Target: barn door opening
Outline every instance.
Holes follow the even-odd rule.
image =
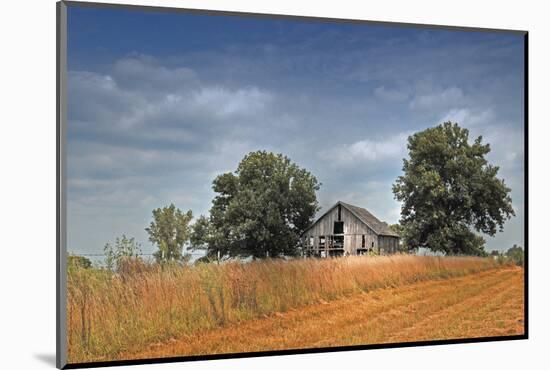
[[[336,221],[334,222],[333,233],[333,248],[338,249],[342,249],[342,253],[343,252],[344,244],[344,225],[343,221]]]

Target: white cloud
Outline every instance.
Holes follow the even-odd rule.
[[[191,103],[194,108],[208,112],[212,112],[220,117],[235,115],[246,115],[257,114],[266,107],[268,103],[273,99],[271,94],[256,87],[247,87],[234,90],[230,90],[226,88],[218,86],[202,88],[192,94]]]
[[[462,89],[455,87],[451,87],[440,91],[417,95],[414,97],[409,106],[414,110],[434,110],[441,109],[446,107],[460,105],[464,99],[464,95]]]
[[[162,135],[159,128],[164,126],[171,131],[169,137],[183,138],[181,134],[190,136],[186,129],[186,123],[192,125],[212,119],[218,121],[232,115],[257,113],[270,102],[271,94],[254,86],[228,88],[212,85],[201,82],[196,72],[190,68],[180,67],[169,68],[158,64],[153,58],[142,56],[133,58],[125,58],[115,62],[111,71],[105,74],[83,71],[70,71],[69,76],[69,110],[71,123],[80,122],[87,132],[104,133],[112,134],[118,130],[127,135],[128,130],[132,129],[131,135],[136,136]],[[179,127],[183,132],[175,132]],[[150,130],[153,125],[155,130]]]
[[[407,100],[409,95],[406,91],[395,89],[387,88],[384,86],[380,86],[374,89],[374,95],[378,98],[385,101],[394,102],[402,102]]]
[[[470,128],[475,126],[484,125],[486,126],[492,124],[496,117],[494,110],[491,107],[486,109],[474,111],[468,108],[454,108],[450,110],[440,119],[439,123],[445,122],[449,121],[458,123],[461,126]]]
[[[369,138],[349,144],[341,145],[335,148],[321,152],[320,155],[325,159],[330,160],[336,165],[342,165],[347,166],[356,165],[363,162],[373,162],[381,160],[394,159],[398,159],[404,157],[406,153],[406,143],[409,133],[403,132],[398,134],[388,136],[384,138],[374,139]]]
[[[198,75],[192,68],[182,67],[169,68],[159,64],[154,58],[147,56],[138,56],[121,59],[115,62],[112,71],[114,77],[122,87],[135,89],[138,88],[143,92],[154,93],[158,91],[162,93],[169,91],[180,91],[193,88],[199,85],[200,81]]]

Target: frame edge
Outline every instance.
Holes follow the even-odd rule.
[[[56,368],[63,369],[67,364],[66,323],[66,290],[67,284],[66,263],[66,139],[67,99],[66,89],[67,75],[67,6],[64,1],[56,2],[56,209],[56,309]]]

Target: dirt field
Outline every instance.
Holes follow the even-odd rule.
[[[510,335],[524,334],[523,268],[507,268],[488,271],[457,278],[429,281],[393,288],[380,289],[328,302],[324,301],[301,309],[278,313],[262,318],[228,326],[185,338],[174,338],[164,343],[153,343],[145,352],[120,354],[119,359],[128,359],[257,351],[397,342]]]

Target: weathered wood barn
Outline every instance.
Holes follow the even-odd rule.
[[[391,230],[388,224],[379,220],[375,216],[365,209],[339,201],[312,224],[302,235],[301,241],[307,255],[322,256],[322,257],[364,254],[368,252],[373,252],[383,254],[388,254],[396,252],[399,244],[399,236]]]

